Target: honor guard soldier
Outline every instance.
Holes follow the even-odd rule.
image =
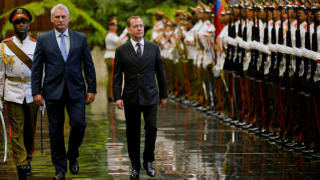
[[[185,77],[184,68],[187,62],[187,50],[186,45],[184,42],[185,37],[187,32],[186,31],[187,19],[187,15],[185,11],[181,10],[176,10],[175,21],[177,25],[177,26],[174,32],[175,42],[173,53],[176,68],[175,85],[175,89],[176,93],[175,95],[179,97],[179,101],[185,99],[186,95],[190,90],[190,86],[187,85],[189,81],[188,77]]]
[[[220,22],[223,26],[223,27],[220,33],[217,37],[217,41],[216,59],[216,63],[213,68],[214,77],[217,79],[218,99],[218,105],[213,107],[216,112],[222,113],[220,112],[228,113],[228,111],[223,111],[226,110],[225,106],[225,102],[228,98],[227,97],[227,89],[225,84],[223,83],[225,82],[223,72],[222,72],[226,56],[226,46],[227,44],[223,42],[225,38],[228,34],[228,29],[229,15],[227,15],[227,11],[223,10],[221,13]]]
[[[314,59],[316,68],[314,78],[314,87],[313,91],[314,97],[313,96],[314,102],[314,111],[316,115],[320,112],[320,104],[319,106],[320,98],[320,25],[319,27],[320,19],[320,3],[318,0],[313,7],[315,27],[314,34],[312,34],[312,49],[315,53],[315,57]],[[314,132],[316,139],[314,146],[316,153],[313,154],[313,158],[314,157],[320,158],[320,121],[319,116],[315,116],[317,117],[315,119],[315,123],[313,126]]]
[[[173,60],[173,56],[171,52],[172,47],[175,43],[175,41],[173,29],[173,23],[170,19],[166,18],[165,18],[163,22],[164,22],[164,31],[163,31],[161,36],[159,36],[159,41],[161,48],[162,46],[161,55],[164,60],[166,73],[167,83],[169,93],[173,94],[174,92],[174,76],[175,72]]]
[[[162,33],[164,29],[163,16],[164,16],[163,12],[156,10],[154,14],[154,21],[155,21],[152,31],[152,38],[151,38],[153,42],[157,43],[158,45],[160,44],[159,39],[160,41],[160,36]]]
[[[184,40],[188,50],[188,59],[193,61],[192,62],[192,69],[190,75],[189,73],[190,77],[191,95],[190,100],[194,102],[191,106],[197,106],[199,102],[200,90],[199,91],[200,81],[200,77],[198,71],[199,70],[196,64],[198,56],[200,53],[197,47],[196,40],[196,35],[203,23],[201,19],[202,15],[201,11],[202,11],[200,7],[198,8],[190,7],[191,13],[193,14],[193,18],[192,20],[194,24],[192,28],[186,33],[186,36]]]
[[[197,62],[201,64],[202,79],[202,80],[201,84],[203,88],[205,93],[206,101],[205,105],[210,108],[211,108],[215,105],[213,98],[214,94],[213,89],[213,74],[212,70],[214,63],[215,59],[214,54],[215,30],[215,28],[211,21],[213,15],[214,18],[213,9],[215,9],[207,5],[203,5],[204,12],[203,17],[203,24],[202,28],[198,31],[198,35],[199,41],[202,51],[202,55],[201,62]]]
[[[6,103],[7,109],[7,115],[11,130],[10,138],[11,138],[14,162],[17,167],[18,175],[19,179],[25,179],[26,177],[31,175],[31,162],[34,146],[34,142],[36,126],[36,121],[38,106],[34,104],[31,92],[31,71],[32,61],[36,44],[36,40],[28,36],[28,32],[30,27],[30,23],[32,20],[32,16],[29,11],[23,8],[18,8],[13,10],[9,17],[9,21],[13,26],[15,35],[2,41],[0,50],[1,54],[0,71],[0,95],[2,100]]]
[[[107,66],[108,76],[109,82],[108,80],[108,85],[107,89],[108,93],[108,100],[112,102],[113,101],[112,84],[114,64],[115,51],[116,47],[117,47],[127,41],[127,29],[124,30],[120,36],[120,38],[117,34],[118,25],[118,21],[116,17],[113,17],[108,23],[109,29],[108,33],[105,38],[106,51],[104,56]]]

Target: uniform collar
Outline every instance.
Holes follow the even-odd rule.
[[[19,43],[20,44],[24,44],[28,42],[29,40],[29,36],[26,36],[26,37],[21,43],[20,39],[19,39],[15,36],[13,36],[13,41]]]

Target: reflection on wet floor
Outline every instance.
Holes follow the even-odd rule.
[[[248,133],[244,131],[222,123],[218,120],[200,113],[195,110],[170,101],[167,108],[159,110],[158,119],[158,134],[156,146],[156,166],[157,174],[156,178],[149,178],[142,169],[140,179],[255,179],[319,179],[320,160],[308,158],[299,153],[289,151],[269,142],[264,139]],[[94,104],[87,107],[87,118],[88,124],[84,141],[80,151],[80,175],[73,175],[67,174],[67,179],[128,179],[130,168],[130,162],[127,151],[125,132],[125,121],[123,111],[116,109],[115,105],[107,103],[104,87],[99,87],[99,96]],[[44,153],[41,153],[40,144],[40,126],[37,132],[36,147],[32,164],[32,179],[51,179],[55,173],[50,158],[50,153],[47,122],[45,120],[43,129],[44,147]],[[16,179],[16,171],[12,159],[11,145],[9,145],[8,161],[6,163],[0,162],[0,175],[0,179]],[[2,128],[0,128],[0,161],[3,159],[3,136]],[[69,126],[66,122],[65,131],[65,136],[67,139]]]

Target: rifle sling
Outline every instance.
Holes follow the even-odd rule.
[[[12,40],[10,41],[5,42],[5,43],[14,54],[17,55],[20,60],[31,70],[32,66],[32,61],[20,48],[15,45]]]

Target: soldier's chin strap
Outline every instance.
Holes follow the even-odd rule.
[[[7,143],[8,145],[7,140],[7,136],[5,123],[2,111],[3,109],[2,101],[0,99],[0,117],[3,129],[4,134],[3,138],[4,136],[5,149],[4,154],[4,158],[3,162],[6,162],[7,156],[7,151],[8,147]]]

